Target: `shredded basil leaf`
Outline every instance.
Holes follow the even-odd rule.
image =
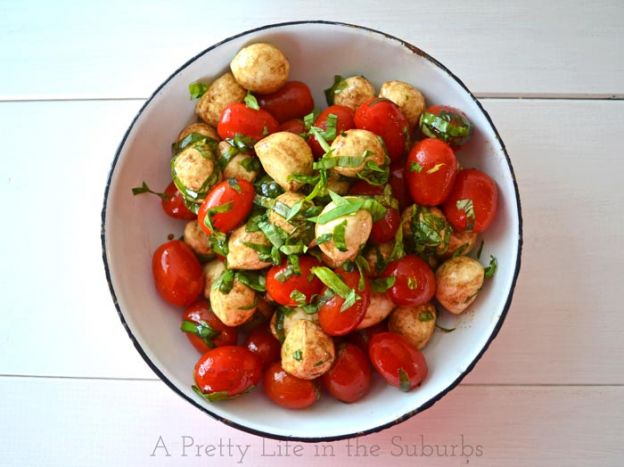
[[[240,162],[240,165],[248,172],[258,172],[260,169],[260,163],[259,161],[256,157],[250,156],[245,158]]]
[[[254,110],[258,110],[261,108],[260,107],[256,98],[250,91],[247,91],[247,93],[244,99],[244,102],[247,107]]]
[[[421,311],[418,316],[419,321],[424,322],[430,321],[434,319],[434,316],[432,312],[428,311]]]
[[[490,261],[489,266],[485,268],[484,273],[484,277],[488,279],[493,277],[497,269],[497,260],[494,256],[490,255]]]
[[[333,234],[333,240],[334,244],[338,250],[343,252],[347,251],[347,248],[345,236],[347,224],[347,220],[346,219],[334,227]]]
[[[484,241],[482,240],[481,242],[478,250],[476,256],[477,259],[480,259],[482,251],[484,245]]]
[[[410,165],[410,172],[414,172],[418,173],[422,172],[423,168],[422,165],[417,162],[412,162]]]
[[[372,287],[375,292],[382,293],[386,292],[389,289],[395,284],[396,280],[396,276],[389,276],[391,277],[372,279]]]
[[[198,337],[210,348],[214,348],[215,345],[212,339],[218,336],[220,332],[212,328],[208,323],[203,320],[198,320],[198,322],[191,321],[187,320],[183,320],[180,328],[183,332],[187,333],[192,334]]]
[[[212,288],[217,289],[224,294],[229,294],[232,289],[234,284],[235,274],[234,270],[225,269],[216,281],[212,284]]]
[[[302,351],[299,349],[298,348],[292,355],[295,360],[300,361],[303,359],[302,355]]]
[[[148,193],[153,194],[161,198],[162,199],[167,199],[168,197],[165,193],[161,193],[157,192],[154,191],[149,188],[145,181],[143,181],[141,186],[132,188],[132,192],[135,196],[139,194]]]
[[[347,81],[343,77],[339,75],[335,75],[333,84],[329,88],[324,91],[327,103],[330,106],[334,104],[334,100],[335,94],[337,94],[344,90],[348,85]]]
[[[254,271],[240,270],[235,272],[235,279],[241,283],[256,291],[261,292],[266,292],[266,279],[264,275]]]
[[[209,88],[209,84],[200,82],[196,82],[195,83],[191,83],[188,87],[191,99],[197,99],[203,96],[203,95],[208,89]]]
[[[475,215],[474,207],[472,199],[461,199],[456,201],[456,206],[458,209],[463,210],[467,218],[466,227],[469,231],[474,227]]]
[[[296,305],[301,306],[305,305],[307,301],[307,299],[306,295],[301,292],[300,291],[295,289],[290,293],[289,298],[294,301]]]

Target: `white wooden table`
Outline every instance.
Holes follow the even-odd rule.
[[[333,461],[345,466],[394,465],[590,466],[621,465],[624,454],[624,311],[622,301],[624,254],[624,155],[621,148],[624,119],[624,5],[621,1],[567,2],[524,1],[502,6],[501,2],[481,0],[468,2],[375,1],[353,2],[284,0],[265,2],[229,0],[223,2],[75,1],[0,0],[0,126],[2,133],[0,279],[0,465],[273,465],[318,465]],[[510,152],[518,178],[525,220],[523,266],[512,308],[502,331],[480,363],[459,387],[428,411],[396,427],[351,443],[340,440],[324,451],[308,444],[289,456],[275,457],[282,445],[230,429],[188,405],[155,377],[130,344],[109,296],[101,262],[99,227],[104,183],[116,147],[127,125],[146,97],[174,69],[197,52],[234,33],[263,24],[296,19],[333,19],[377,28],[403,38],[431,53],[464,79],[491,114]]]

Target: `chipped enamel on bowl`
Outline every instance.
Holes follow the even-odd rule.
[[[522,240],[520,202],[511,164],[503,143],[488,115],[462,82],[441,64],[414,46],[380,32],[352,25],[316,21],[271,25],[237,35],[207,49],[189,61],[171,75],[148,100],[132,122],[115,155],[106,190],[102,216],[103,257],[112,296],[122,322],[138,351],[153,370],[170,388],[195,406],[227,424],[248,432],[272,438],[306,441],[335,440],[375,432],[407,419],[431,406],[459,383],[474,366],[499,331],[509,307],[519,270]],[[238,50],[248,44],[260,41],[272,42],[285,53],[291,64],[290,79],[305,81],[313,91],[316,105],[325,106],[323,90],[331,84],[336,73],[345,76],[363,74],[378,88],[385,80],[403,80],[423,91],[428,104],[447,104],[463,110],[474,125],[474,133],[469,143],[457,153],[463,167],[476,167],[486,172],[496,181],[499,191],[499,207],[495,220],[483,237],[485,245],[481,259],[485,263],[492,253],[498,258],[498,271],[492,280],[487,281],[476,301],[465,314],[457,318],[443,311],[439,324],[457,329],[451,333],[436,331],[424,352],[430,372],[422,386],[406,394],[376,378],[370,392],[363,400],[353,404],[343,404],[326,395],[312,408],[301,411],[286,410],[271,403],[260,389],[233,401],[210,403],[197,396],[191,389],[194,364],[200,356],[179,329],[181,310],[167,304],[157,296],[151,273],[151,254],[172,233],[178,236],[185,223],[163,215],[159,202],[150,196],[133,196],[130,189],[145,180],[153,187],[165,187],[169,182],[170,147],[180,130],[195,119],[194,102],[189,99],[188,84],[200,80],[211,80],[223,73]]]

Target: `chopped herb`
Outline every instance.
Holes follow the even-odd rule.
[[[209,86],[210,85],[206,83],[197,82],[189,84],[189,91],[191,99],[197,99],[203,96],[204,93],[208,90]]]
[[[254,184],[255,189],[257,194],[269,198],[275,198],[285,191],[271,178],[267,175],[265,175],[257,180]]]
[[[194,392],[204,399],[208,401],[213,402],[225,400],[231,400],[237,398],[242,395],[248,393],[253,390],[255,386],[251,386],[243,392],[239,394],[233,395],[234,396],[229,395],[227,391],[221,391],[209,393],[203,393],[199,387],[193,384],[192,388]]]
[[[334,100],[335,94],[339,93],[346,88],[348,84],[346,80],[342,76],[336,75],[334,77],[334,81],[331,87],[325,90],[324,92],[326,99],[328,105],[334,105]]]
[[[303,117],[304,126],[306,131],[310,131],[309,130],[312,126],[316,117],[314,112],[311,112]]]
[[[215,345],[212,339],[218,336],[220,332],[214,329],[206,322],[202,320],[195,322],[187,320],[183,320],[180,328],[183,332],[187,333],[192,334],[202,339],[203,342],[210,348],[214,348]]]
[[[259,292],[266,292],[266,280],[265,276],[257,272],[253,271],[244,270],[240,270],[235,272],[235,278],[241,283]]]
[[[324,233],[326,234],[321,234],[320,236],[316,238],[316,241],[317,245],[331,241],[333,237],[332,233]]]
[[[485,268],[484,273],[484,277],[489,279],[493,277],[497,269],[497,260],[494,256],[490,255],[490,261],[489,265]]]
[[[316,367],[321,366],[324,362],[324,360],[320,360],[318,361],[313,365]]]
[[[306,295],[299,291],[300,290],[294,289],[290,294],[289,298],[294,301],[296,305],[301,306],[305,305],[307,301],[307,299]]]
[[[233,287],[235,275],[234,271],[229,269],[225,269],[216,281],[212,285],[212,289],[218,289],[221,293],[225,294],[229,294]]]
[[[409,276],[411,277],[408,277],[407,284],[409,289],[412,290],[416,289],[418,284],[417,285],[417,281],[413,276]]]
[[[329,189],[329,194],[335,205],[334,208],[322,214],[315,218],[309,218],[308,220],[317,222],[319,224],[325,224],[331,221],[347,215],[353,214],[362,209],[370,211],[374,222],[385,216],[386,208],[373,198],[360,196],[356,197],[341,197]]]
[[[342,312],[354,304],[356,301],[362,299],[355,292],[355,290],[351,289],[348,285],[344,283],[340,276],[326,266],[319,266],[311,268],[311,271],[321,282],[335,293],[345,300],[341,308]]]
[[[244,102],[247,107],[254,110],[258,110],[261,108],[260,107],[256,98],[250,91],[247,91],[247,93],[244,99]]]
[[[484,241],[482,240],[478,249],[476,256],[477,259],[480,259],[482,251],[484,245]]]
[[[251,310],[256,308],[257,307],[258,299],[256,295],[254,298],[254,300],[250,305],[239,307],[238,310],[245,311]]]
[[[216,253],[224,257],[228,255],[229,249],[227,241],[227,235],[221,232],[217,231],[213,231],[209,238],[210,245],[212,250]]]
[[[445,165],[445,163],[438,163],[433,167],[427,170],[426,172],[427,174],[431,174],[435,173],[440,170],[441,167]]]
[[[447,328],[443,327],[436,323],[436,328],[446,333],[448,333],[452,332],[456,330],[456,328]]]
[[[428,311],[421,311],[418,317],[419,321],[424,322],[430,321],[434,319],[434,316],[432,312]]]
[[[333,234],[333,240],[334,244],[338,250],[343,252],[347,251],[347,248],[345,236],[347,224],[347,220],[346,219],[334,227]]]
[[[294,309],[286,307],[277,307],[275,314],[276,314],[275,329],[277,337],[280,342],[283,342],[285,338],[284,320],[286,316],[290,315],[294,310]]]
[[[232,187],[237,193],[241,193],[241,188],[236,178],[228,178],[227,180],[230,187]]]
[[[423,168],[422,165],[417,162],[412,162],[410,165],[410,172],[414,172],[418,173],[422,172]]]
[[[204,219],[204,225],[214,233],[218,230],[213,226],[212,221],[212,215],[219,213],[224,213],[229,211],[232,207],[233,202],[229,202],[224,204],[212,207],[207,210]]]
[[[132,192],[135,196],[139,194],[148,193],[150,193],[160,197],[162,199],[167,199],[168,197],[165,193],[161,193],[157,192],[154,191],[149,188],[145,181],[143,181],[141,186],[132,188]]]
[[[241,166],[248,172],[258,172],[260,169],[260,165],[259,160],[255,157],[250,156],[243,159],[240,163]]]
[[[453,252],[452,257],[453,258],[455,258],[464,255],[467,251],[469,249],[470,245],[469,243],[464,243]]]
[[[475,216],[473,201],[470,199],[461,199],[456,201],[456,206],[457,208],[464,211],[467,219],[466,224],[466,228],[471,231],[474,226]]]
[[[400,226],[395,235],[394,245],[392,250],[388,258],[385,262],[386,264],[401,258],[405,256],[405,251],[403,239],[403,228],[404,227]]]
[[[402,391],[407,392],[409,392],[411,388],[411,384],[410,383],[409,378],[406,372],[403,368],[399,368],[398,372],[399,374],[399,387]]]
[[[389,289],[395,284],[396,280],[396,276],[391,276],[386,278],[379,278],[372,280],[372,285],[373,291],[380,293],[386,292]]]
[[[360,276],[358,283],[358,290],[363,291],[366,285],[365,280],[366,272],[369,272],[369,267],[368,262],[363,256],[359,255],[355,257],[355,264],[357,268]]]
[[[292,356],[297,361],[302,361],[303,357],[302,355],[302,351],[299,349],[295,351]]]

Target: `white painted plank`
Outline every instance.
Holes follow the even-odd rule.
[[[0,5],[0,62],[4,71],[0,76],[0,99],[18,99],[88,97],[146,97],[174,70],[201,50],[231,35],[266,24],[295,20],[325,19],[355,23],[383,30],[411,42],[432,54],[452,69],[477,93],[624,94],[624,63],[619,46],[624,39],[624,3],[616,0],[589,2],[577,0],[561,4],[534,0],[502,4],[494,0],[463,2],[444,0],[435,2],[394,0],[349,2],[292,0],[275,0],[270,3],[235,0],[199,4],[195,1],[160,2],[112,0],[103,5],[94,1],[70,1],[4,0]]]

